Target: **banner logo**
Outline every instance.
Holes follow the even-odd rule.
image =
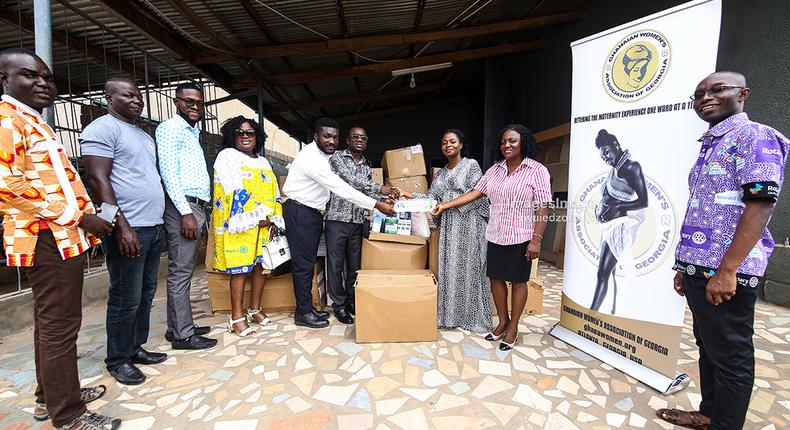
[[[671,62],[671,49],[667,38],[658,31],[644,29],[635,31],[619,41],[611,51],[605,61],[603,73],[603,84],[607,93],[616,100],[624,102],[632,102],[648,96],[658,88],[666,76]]]
[[[586,181],[574,198],[573,205],[568,209],[573,212],[569,222],[573,222],[573,235],[579,249],[590,262],[597,266],[600,258],[602,237],[610,222],[622,223],[625,228],[634,227],[635,231],[631,234],[632,244],[619,244],[623,250],[627,249],[630,259],[618,259],[618,267],[624,266],[622,271],[618,270],[617,276],[632,275],[639,276],[648,273],[661,266],[668,256],[673,255],[676,242],[676,218],[673,205],[668,193],[654,180],[645,174],[645,179],[649,203],[644,213],[644,220],[637,223],[628,219],[631,215],[601,224],[596,216],[596,208],[601,198],[601,188],[606,182],[609,172],[601,173]]]

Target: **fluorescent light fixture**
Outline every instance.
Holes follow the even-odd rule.
[[[424,72],[439,70],[449,68],[453,66],[453,62],[445,62],[447,63],[442,63],[411,68],[401,69],[391,71],[392,76],[394,77]]]

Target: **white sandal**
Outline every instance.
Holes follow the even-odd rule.
[[[237,334],[234,328],[235,323],[246,322],[246,317],[238,318],[240,319],[233,320],[231,315],[228,315],[228,328],[229,332],[233,333],[240,337],[251,337],[255,335],[254,329],[249,326],[243,330]]]
[[[268,316],[265,316],[263,320],[259,322],[254,318],[254,314],[255,315],[262,312],[260,308],[255,309],[247,308],[246,313],[246,317],[249,323],[256,323],[262,326],[266,326],[272,323]]]

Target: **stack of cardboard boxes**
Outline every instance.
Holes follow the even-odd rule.
[[[437,340],[437,287],[435,275],[426,269],[429,252],[429,243],[424,237],[401,234],[388,234],[372,231],[367,239],[363,239],[361,269],[358,273],[356,288],[356,341],[360,343],[371,342],[410,342],[433,341]],[[422,147],[417,145],[385,152],[382,162],[383,169],[373,169],[373,181],[379,183],[382,173],[385,184],[416,193],[427,193],[428,185]]]
[[[420,144],[412,146],[393,150],[385,151],[382,161],[382,165],[385,183],[392,186],[415,193],[427,194],[428,188],[427,173],[422,148]]]

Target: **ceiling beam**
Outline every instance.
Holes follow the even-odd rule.
[[[426,0],[418,0],[418,6],[417,10],[415,14],[415,18],[412,30],[412,33],[416,33],[420,27],[425,7],[426,3]],[[416,50],[416,44],[412,43],[409,48],[409,52],[408,57],[414,57]]]
[[[320,80],[328,80],[349,77],[385,73],[395,70],[449,62],[460,62],[528,51],[548,46],[548,40],[536,40],[502,45],[437,54],[421,57],[396,60],[388,62],[334,69],[325,69],[271,76],[270,81],[276,85],[283,85],[296,84]]]
[[[343,0],[336,0],[336,5],[340,22],[343,38],[349,38],[350,34],[348,29],[347,22],[343,5]],[[349,60],[353,66],[359,65],[358,60],[356,55],[350,51],[348,51]],[[354,78],[354,82],[358,93],[362,93],[362,89],[361,84],[359,78],[355,76]]]
[[[84,38],[64,31],[53,30],[52,31],[52,38],[65,47],[80,52],[89,57],[102,63],[113,59],[110,55],[106,55],[104,51],[92,45],[85,45]],[[18,27],[21,20],[21,27],[28,33],[34,34],[35,30],[35,25],[33,19],[23,15],[20,20],[18,12],[0,6],[0,19]],[[144,76],[143,70],[125,62],[121,62],[120,66],[115,61],[108,61],[107,65],[118,69],[132,76]]]
[[[164,0],[172,7],[184,15],[188,21],[206,36],[213,45],[217,45],[224,50],[234,52],[235,50],[223,35],[215,31],[187,5],[181,0]],[[260,83],[263,89],[274,97],[281,103],[286,103],[286,98],[266,80],[265,73],[254,65],[245,60],[240,57],[235,57],[234,62],[256,83]],[[304,117],[296,110],[291,111],[306,124],[305,125],[309,126]]]
[[[179,60],[188,62],[195,54],[195,50],[174,31],[164,26],[158,21],[141,12],[135,3],[124,0],[91,0],[96,3],[102,5],[103,9],[109,12],[117,19],[155,41],[163,48]],[[222,87],[228,89],[231,85],[232,79],[230,75],[217,65],[196,66],[199,71]]]
[[[110,12],[116,17],[140,32],[149,36],[156,40],[163,48],[181,60],[190,60],[195,53],[192,48],[183,40],[181,36],[145,14],[141,13],[136,3],[125,0],[91,0],[94,2],[104,6],[104,9]]]
[[[441,87],[440,84],[432,84],[421,85],[413,89],[409,88],[388,91],[384,91],[376,93],[356,94],[348,96],[317,100],[300,100],[289,103],[290,106],[299,110],[343,106],[358,103],[380,100],[384,100],[438,91]],[[288,106],[280,105],[272,105],[269,110],[273,113],[281,113],[288,110]]]
[[[250,2],[252,0],[240,0],[242,6],[247,14],[265,37],[267,38],[270,43],[278,44],[278,42],[276,37],[268,28],[263,20],[253,8]],[[296,69],[289,57],[282,57],[283,60],[290,72],[294,72]],[[302,86],[306,93],[314,100],[318,99],[308,84],[303,84]],[[327,112],[323,112],[325,116]]]
[[[237,50],[238,55],[246,58],[257,59],[336,52],[379,48],[450,39],[457,39],[499,33],[504,33],[521,29],[545,27],[576,20],[583,18],[585,11],[574,11],[562,13],[521,19],[452,29],[427,32],[360,37],[340,39],[329,39],[324,41],[246,48]],[[208,52],[195,56],[195,64],[211,64],[233,60],[233,55],[215,52]]]
[[[224,89],[229,92],[233,92],[234,85],[238,80],[234,78],[220,66],[215,64],[195,65],[191,61],[197,51],[177,33],[142,11],[132,2],[125,0],[91,0],[95,3],[102,5],[103,9],[113,14],[115,18],[156,42],[161,47],[179,60],[194,65],[198,71]],[[253,101],[245,100],[244,103],[254,109],[256,105]],[[279,124],[291,124],[284,118],[278,117]],[[245,90],[255,86],[251,80]]]

